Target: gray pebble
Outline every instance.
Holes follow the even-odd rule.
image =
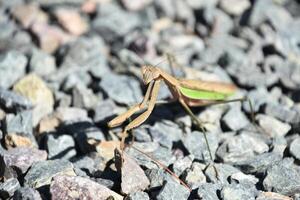
[[[0,54],[0,72],[1,76],[0,83],[0,87],[2,87],[6,89],[10,88],[15,82],[25,74],[25,71],[27,63],[27,58],[22,54],[16,51],[10,51],[4,54]]]
[[[300,137],[298,137],[294,139],[290,145],[289,148],[290,153],[298,160],[300,160]]]
[[[25,179],[25,185],[30,187],[37,188],[38,188],[45,185],[49,185],[51,181],[52,178],[57,175],[63,175],[63,174],[71,176],[75,176],[75,174],[73,170],[73,164],[66,160],[48,160],[46,161],[38,162],[34,163],[26,175],[24,179]]]
[[[139,103],[142,99],[143,98],[139,82],[135,79],[132,77],[127,76],[123,75],[118,75],[111,73],[105,75],[100,83],[101,88],[107,93],[110,98],[119,103],[130,105],[128,104],[134,104]]]
[[[72,135],[75,139],[76,143],[81,151],[82,152],[86,152],[84,153],[90,152],[91,146],[91,144],[89,144],[89,140],[94,140],[98,141],[105,140],[105,137],[103,133],[100,128],[99,128],[93,123],[89,120],[85,120],[83,121],[76,122],[72,123],[72,122],[65,123],[63,128],[66,132],[65,133]]]
[[[278,162],[282,159],[281,155],[280,155],[276,153],[265,153],[258,155],[242,162],[236,164],[241,167],[242,171],[246,173],[263,173],[269,166],[273,165]]]
[[[82,85],[77,85],[73,88],[72,93],[72,99],[73,97],[72,103],[74,107],[84,108],[86,109],[90,109],[94,107],[97,104],[98,100],[97,96],[94,94],[92,90]]]
[[[203,134],[203,133],[196,131],[191,132],[193,133],[188,133],[183,140],[183,143],[191,155],[192,154],[195,158],[196,159],[198,159],[202,161],[210,161],[209,151],[208,151]],[[213,159],[215,159],[215,153],[218,147],[218,138],[216,134],[210,133],[206,133],[210,147]]]
[[[37,49],[35,50],[34,50],[30,60],[29,66],[29,70],[41,76],[46,76],[50,74],[56,70],[56,66],[55,59],[52,55],[50,55],[43,51],[38,49]]]
[[[126,200],[150,200],[149,195],[147,193],[140,191],[138,192],[132,193],[128,195],[125,199]]]
[[[11,179],[6,180],[1,184],[0,185],[0,197],[4,199],[8,199],[8,198],[12,197],[15,191],[20,188],[20,184],[18,180],[19,179],[13,178],[9,178]]]
[[[46,142],[46,146],[48,154],[48,159],[69,159],[75,156],[76,156],[75,143],[75,142],[72,136],[68,135],[57,135],[48,134],[47,137]]]
[[[13,198],[13,200],[42,200],[40,193],[36,190],[32,188],[28,187],[22,187],[20,188],[16,191],[15,192]]]
[[[228,13],[237,16],[242,14],[245,10],[249,8],[251,4],[249,0],[221,0],[220,3],[220,7],[226,11]]]
[[[190,194],[190,192],[187,188],[180,184],[176,182],[172,181],[166,181],[163,186],[156,198],[158,200],[187,200]]]
[[[226,125],[228,127],[233,131],[237,131],[243,128],[249,124],[250,123],[248,119],[245,114],[241,111],[240,106],[236,105],[234,105],[229,109],[223,117],[222,119],[223,121]]]
[[[299,113],[295,110],[293,108],[289,108],[286,106],[278,104],[271,103],[267,103],[265,109],[265,113],[268,115],[278,119],[284,122],[291,123],[297,123],[300,117],[300,113]]]
[[[262,140],[249,134],[244,133],[238,135],[230,136],[226,137],[223,143],[221,144],[216,153],[220,159],[227,163],[235,163],[240,162],[244,160],[246,160],[258,154],[264,153],[265,152],[269,150],[269,148],[267,144]]]
[[[117,38],[123,36],[128,33],[135,28],[140,25],[141,21],[140,20],[139,15],[135,14],[136,13],[127,12],[121,9],[120,8],[117,4],[106,4],[102,6],[101,6],[97,13],[99,13],[95,19],[92,23],[93,28],[107,41],[112,41]]]
[[[247,187],[247,185],[239,184],[231,184],[229,185],[224,186],[221,192],[221,196],[223,200],[246,200],[244,199],[251,200],[255,200],[256,193],[256,189],[254,189],[254,184],[252,188]]]
[[[222,185],[220,183],[214,184],[216,183],[204,183],[200,185],[197,193],[199,197],[203,200],[214,200],[219,199],[218,195],[216,194],[222,189]]]
[[[160,143],[161,145],[170,149],[172,148],[173,142],[175,142],[179,141],[182,137],[182,132],[178,125],[172,122],[173,121],[164,120],[161,122],[157,122],[149,129],[152,137],[153,141]]]
[[[5,132],[9,134],[12,133],[21,133],[25,135],[32,135],[33,131],[32,112],[31,110],[26,110],[21,112],[20,111],[17,115],[11,114],[7,114],[5,118],[5,128],[6,126]]]
[[[238,169],[230,165],[221,163],[213,163],[206,168],[205,172],[204,172],[208,180],[213,183],[217,183],[228,184],[228,178],[233,174],[240,172]],[[217,175],[216,173],[217,170]]]
[[[234,182],[238,184],[239,183],[249,183],[255,185],[259,180],[259,179],[252,175],[248,175],[241,172],[237,172],[237,173],[232,174],[230,177],[231,182]]]
[[[145,172],[145,173],[148,178],[150,182],[150,184],[149,188],[156,188],[162,186],[165,180],[173,181],[170,179],[174,178],[172,176],[167,173],[167,172],[160,168],[155,168],[157,169],[147,169]]]
[[[259,120],[258,121],[259,125],[263,128],[265,133],[269,135],[271,137],[275,137],[284,136],[290,131],[291,127],[289,124],[285,123],[282,122],[270,116],[260,114],[255,117]]]
[[[178,158],[174,163],[173,166],[173,170],[176,175],[179,176],[187,169],[191,167],[194,157],[191,155],[187,156],[186,156],[182,158]]]
[[[93,119],[95,122],[99,122],[104,120],[114,115],[118,115],[122,109],[117,106],[114,102],[113,100],[109,99],[102,101],[97,104],[94,109],[93,108],[95,114],[94,115]]]
[[[187,184],[187,185],[193,189],[195,189],[200,186],[204,183],[206,183],[206,177],[203,172],[205,165],[197,162],[194,162],[190,168],[186,170],[183,174],[184,180]]]
[[[94,159],[91,158],[87,156],[85,156],[83,157],[77,158],[76,160],[72,162],[75,168],[78,168],[88,173],[89,174],[93,174],[96,169],[95,167],[95,163]]]
[[[32,103],[26,98],[19,94],[12,91],[6,90],[0,87],[0,104],[1,108],[5,109],[9,111],[13,111],[14,112],[26,109],[28,109],[32,108]]]
[[[267,175],[263,181],[263,185],[265,190],[269,191],[273,191],[281,194],[290,196],[300,192],[300,180],[299,167],[294,165],[291,163],[279,162],[281,163],[273,164],[267,171]]]

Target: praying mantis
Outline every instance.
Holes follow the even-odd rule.
[[[245,98],[226,100],[226,99],[234,94],[238,88],[234,85],[229,83],[195,80],[178,79],[159,68],[151,65],[143,65],[141,69],[144,84],[148,86],[143,100],[107,123],[110,128],[118,126],[128,119],[134,114],[145,109],[147,109],[127,125],[122,132],[121,137],[120,149],[124,151],[125,145],[125,140],[128,134],[128,131],[139,126],[144,122],[145,122],[152,112],[155,106],[161,82],[165,82],[171,93],[174,100],[178,100],[185,110],[191,117],[193,122],[200,128],[200,130],[204,135],[205,142],[208,150],[211,161],[213,161],[213,159],[208,141],[206,136],[206,132],[202,122],[201,122],[191,110],[190,107],[199,106],[204,106],[226,102],[243,101],[248,100]],[[250,108],[252,107],[249,100]]]

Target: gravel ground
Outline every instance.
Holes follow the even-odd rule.
[[[300,10],[300,0],[119,0],[0,0],[0,199],[110,199],[145,200],[150,199],[167,200],[171,199],[238,200],[252,199],[263,200],[300,200]],[[107,122],[141,100],[146,89],[142,81],[141,66],[145,64],[157,65],[168,72],[172,71],[166,60],[166,52],[175,57],[173,74],[177,77],[234,83],[239,89],[234,98],[247,96],[252,101],[257,127],[251,122],[251,109],[246,101],[192,109],[200,120],[204,121],[213,159],[212,164],[202,135],[192,123],[190,118],[178,103],[158,103],[149,119],[142,125],[132,131],[135,141],[134,146],[167,166],[190,187],[191,192],[155,162],[134,148],[127,148],[122,161],[120,152],[114,150],[120,146],[120,134],[122,127],[108,129]],[[168,101],[171,96],[166,85],[162,85],[159,94],[159,101]]]

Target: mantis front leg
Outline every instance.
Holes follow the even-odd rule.
[[[155,80],[154,83],[152,90],[149,96],[150,96],[150,101],[149,99],[148,107],[146,111],[136,118],[125,127],[121,137],[121,147],[122,151],[124,149],[125,139],[127,136],[127,131],[132,129],[142,124],[148,118],[152,111],[153,111],[158,94],[159,89],[160,85],[160,80]]]
[[[154,84],[154,82],[150,82],[145,95],[144,98],[141,103],[137,104],[132,107],[127,111],[118,116],[111,120],[108,124],[109,127],[115,127],[121,124],[135,113],[143,109],[147,103]]]

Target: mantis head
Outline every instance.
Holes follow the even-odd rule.
[[[157,79],[160,75],[159,69],[156,68],[156,67],[148,65],[144,65],[146,66],[142,66],[141,71],[142,69],[143,81],[146,86],[148,84],[153,80]]]

